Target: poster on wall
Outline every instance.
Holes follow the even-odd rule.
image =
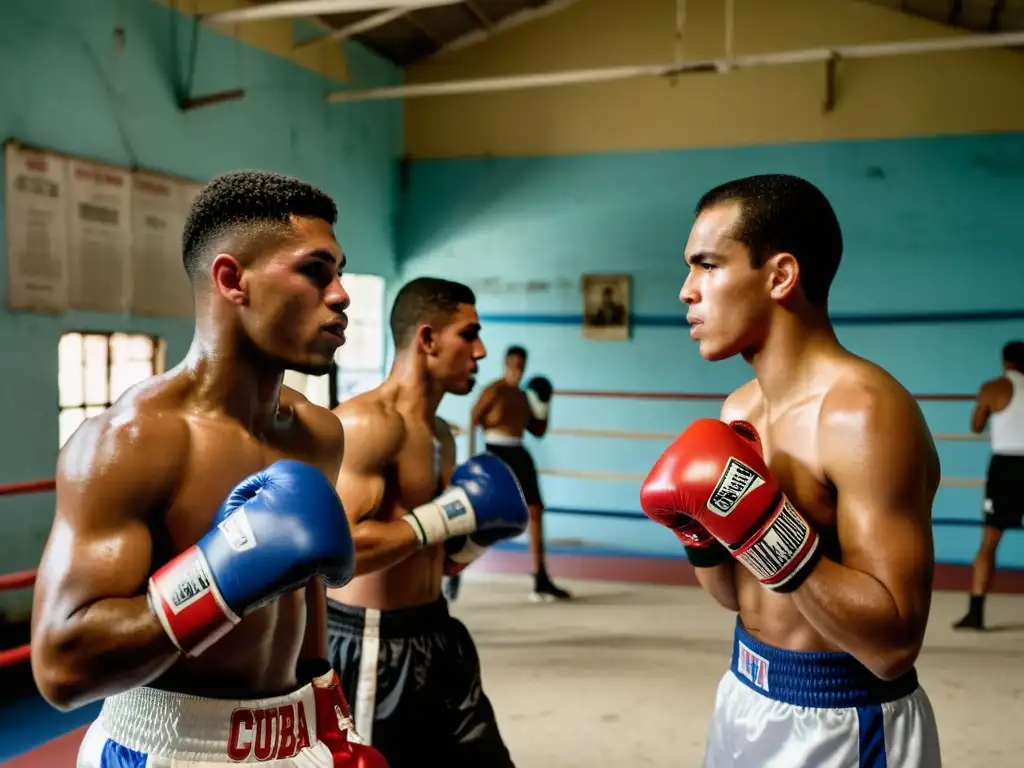
[[[584,338],[595,340],[628,340],[630,333],[630,276],[621,274],[588,274],[581,277],[581,290],[583,301],[583,332]]]
[[[130,214],[131,195],[130,172],[116,167],[72,159],[69,165],[69,304],[74,309],[113,313],[128,311],[131,295],[131,237]]]
[[[8,142],[5,147],[5,224],[8,271],[8,305],[11,309],[44,312],[61,312],[68,306],[68,275],[67,252],[68,233],[67,210],[67,160],[56,155],[25,147],[15,142]]]
[[[183,268],[181,244],[186,210],[181,201],[186,194],[185,185],[174,179],[158,175],[134,172],[131,177],[131,259],[132,288],[131,309],[134,314],[162,317],[193,317],[192,288]]]

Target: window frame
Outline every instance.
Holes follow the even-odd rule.
[[[100,408],[104,411],[110,408],[114,403],[111,399],[111,381],[113,365],[112,340],[113,336],[123,336],[135,338],[148,338],[152,345],[151,370],[150,377],[162,374],[165,370],[166,344],[163,338],[152,333],[118,330],[83,330],[75,328],[61,330],[58,338],[57,353],[58,358],[57,373],[58,384],[57,391],[58,447],[62,447],[66,441],[60,441],[60,417],[66,411],[81,409],[84,413],[87,409]],[[61,405],[60,377],[61,371],[60,346],[65,336],[76,335],[80,337],[82,342],[82,353],[80,365],[82,380],[82,395],[80,405]],[[87,389],[85,382],[86,361],[84,347],[85,337],[105,337],[107,350],[105,375],[107,403],[101,404],[89,403],[86,395]],[[90,416],[84,416],[83,422]]]

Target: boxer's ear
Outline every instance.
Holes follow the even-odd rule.
[[[799,283],[800,272],[798,260],[790,253],[783,252],[774,255],[768,260],[770,287],[770,295],[774,300],[784,302],[792,298]]]
[[[244,277],[244,270],[240,262],[233,255],[222,253],[216,256],[211,264],[209,274],[214,290],[230,302],[241,305],[246,303],[248,299],[248,293]]]
[[[431,355],[436,354],[437,340],[437,334],[431,325],[427,324],[422,324],[417,329],[417,342],[419,346],[426,354]]]

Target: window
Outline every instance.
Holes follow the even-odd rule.
[[[377,386],[383,381],[384,373],[385,326],[385,280],[378,276],[358,274],[346,274],[342,280],[351,298],[351,304],[348,312],[349,322],[345,343],[338,351],[335,358],[336,368],[334,378],[336,402],[341,402]]]
[[[101,413],[133,385],[163,370],[163,347],[159,339],[147,335],[118,333],[80,333],[74,332],[61,335],[58,350],[59,425],[59,443],[61,447],[85,419]]]

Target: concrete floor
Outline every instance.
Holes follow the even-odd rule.
[[[452,611],[466,623],[479,645],[485,688],[494,704],[502,731],[519,768],[565,768],[607,766],[699,766],[716,686],[729,661],[734,617],[697,589],[589,581],[563,582],[578,598],[571,603],[539,604],[526,601],[529,583],[525,578],[467,573]],[[993,630],[982,634],[954,632],[950,626],[967,608],[964,594],[941,592],[934,596],[930,626],[917,670],[930,697],[940,726],[944,765],[954,768],[1020,768],[1024,759],[1024,596],[991,595],[985,616]]]

